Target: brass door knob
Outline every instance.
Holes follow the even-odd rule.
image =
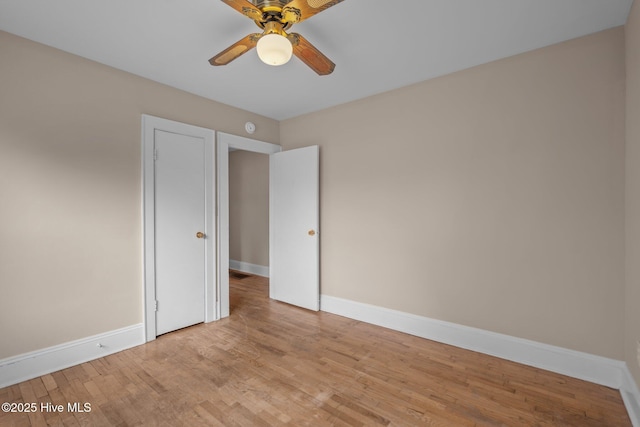
[[[197,238],[200,239],[205,237],[205,234],[202,232],[197,232],[196,235]]]
[[[308,233],[309,236],[314,236],[316,234],[315,230],[311,229],[313,230],[309,230]]]

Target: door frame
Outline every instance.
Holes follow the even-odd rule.
[[[210,237],[205,240],[205,312],[204,318],[205,323],[220,319],[220,299],[218,295],[216,283],[216,223],[215,218],[216,182],[214,166],[216,161],[214,148],[215,134],[213,130],[152,116],[143,114],[141,122],[142,134],[142,194],[143,204],[142,209],[143,231],[143,302],[145,335],[148,342],[156,339],[156,317],[155,250],[155,194],[154,135],[156,130],[199,137],[204,139],[205,165],[205,235]]]
[[[229,317],[229,277],[228,273],[229,267],[229,148],[271,155],[282,151],[282,147],[279,145],[221,132],[217,132],[217,172],[218,194],[218,245],[217,249],[218,257],[218,287],[220,299],[219,310],[220,318]]]

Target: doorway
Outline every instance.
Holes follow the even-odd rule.
[[[230,269],[265,277],[269,277],[269,156],[266,154],[234,149],[229,151],[229,233]]]
[[[220,300],[220,317],[229,317],[229,270],[230,266],[229,227],[230,222],[229,213],[229,150],[237,150],[270,155],[281,151],[281,146],[225,133],[217,133],[217,166],[218,188],[218,228],[219,232],[218,247],[218,277]]]
[[[229,316],[229,148],[269,154],[269,288],[271,298],[315,311],[319,311],[319,146],[304,147],[286,151],[282,151],[280,146],[233,135],[218,133],[217,143],[218,197],[218,279],[220,294],[220,317]]]

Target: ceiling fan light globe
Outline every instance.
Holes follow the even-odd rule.
[[[290,41],[284,36],[277,34],[267,34],[260,38],[256,47],[259,58],[266,64],[274,66],[277,66],[285,64],[290,60],[293,51],[293,47]]]

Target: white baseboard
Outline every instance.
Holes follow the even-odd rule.
[[[321,294],[321,310],[327,312],[447,344],[569,376],[620,390],[634,427],[640,427],[640,395],[635,383],[624,362],[612,359],[483,330],[353,301]]]
[[[233,260],[229,260],[229,266],[231,269],[246,273],[248,273],[264,277],[269,277],[269,267],[265,266],[257,265],[245,262]]]
[[[105,356],[145,343],[144,324],[137,324],[131,326],[31,352],[0,360],[0,388],[8,386]]]

